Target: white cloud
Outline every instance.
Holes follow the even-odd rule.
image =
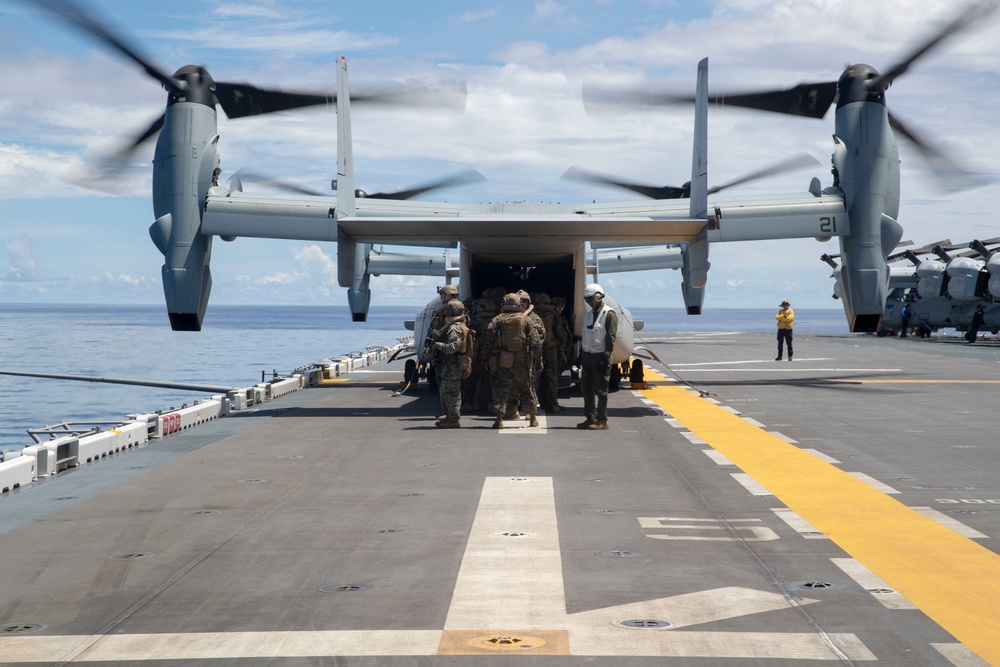
[[[6,247],[10,257],[10,266],[7,272],[6,281],[30,281],[35,279],[37,271],[37,263],[32,255],[29,238],[23,237],[7,242]]]

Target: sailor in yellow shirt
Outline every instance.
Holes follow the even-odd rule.
[[[788,356],[788,360],[791,361],[793,356],[793,349],[792,345],[794,321],[794,311],[790,306],[790,302],[786,299],[781,302],[779,310],[776,315],[777,325],[777,336],[778,354],[776,361],[781,360],[783,352],[783,343],[787,343]]]

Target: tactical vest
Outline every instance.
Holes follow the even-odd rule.
[[[549,348],[553,346],[557,343],[556,334],[556,328],[557,324],[556,319],[557,315],[554,308],[549,305],[539,305],[535,310],[541,319],[545,328],[544,347]]]
[[[592,309],[587,315],[583,333],[582,352],[599,353],[606,352],[606,323],[607,315],[612,309],[605,304],[597,315],[596,320]]]
[[[517,352],[526,350],[527,339],[525,328],[526,323],[524,313],[518,312],[516,313],[502,313],[496,317],[498,324],[497,329],[498,349],[512,352]]]

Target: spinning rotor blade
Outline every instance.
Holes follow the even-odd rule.
[[[330,193],[323,192],[285,181],[275,179],[257,172],[241,169],[234,174],[230,181],[232,184],[233,179],[238,179],[241,183],[244,179],[253,181],[260,184],[295,193],[311,196],[330,196]]]
[[[621,181],[573,167],[562,174],[563,179],[597,183],[624,188],[653,199],[677,199],[690,197],[690,182],[686,183],[682,186],[657,186]],[[756,171],[722,185],[714,187],[708,190],[708,194],[714,194],[731,187],[814,164],[819,161],[807,154],[803,154]]]
[[[948,192],[955,192],[983,186],[991,182],[991,177],[983,173],[971,171],[960,166],[944,153],[930,145],[928,142],[902,123],[898,117],[889,112],[889,123],[893,129],[908,140],[918,151],[935,174],[938,183]]]
[[[785,160],[751,173],[722,185],[714,187],[708,190],[708,194],[713,194],[728,188],[745,183],[809,166],[820,163],[817,159],[810,155],[803,154],[798,156]]]
[[[229,118],[233,119],[319,105],[336,104],[336,93],[302,93],[266,90],[248,83],[240,84],[216,82],[215,99]]]
[[[356,190],[356,197],[396,200],[407,200],[430,191],[458,185],[486,180],[482,174],[474,169],[469,169],[454,176],[444,178],[409,189],[386,192],[368,193],[362,190]],[[240,170],[233,176],[242,179],[247,178],[259,183],[299,194],[314,196],[330,196],[330,193],[322,192],[298,185],[264,176],[252,171]]]
[[[997,7],[997,2],[993,0],[978,0],[970,5],[958,16],[910,53],[907,57],[889,68],[879,76],[869,81],[868,86],[873,89],[878,88],[884,90],[889,87],[896,78],[905,73],[911,64],[929,52],[947,38],[967,28],[974,23],[992,13]]]
[[[456,175],[429,182],[413,188],[391,192],[373,193],[366,193],[361,195],[370,198],[397,200],[407,200],[424,193],[443,188],[486,180],[482,174],[474,169],[469,169]]]
[[[137,49],[129,45],[125,39],[118,35],[108,26],[98,21],[80,7],[69,0],[25,0],[58,16],[93,36],[106,45],[117,51],[141,66],[148,75],[157,80],[166,88],[174,92],[178,92],[178,86],[175,78],[151,63],[149,59],[142,56]]]
[[[652,199],[676,199],[690,197],[690,184],[680,187],[672,186],[656,186],[622,181],[574,167],[571,167],[562,175],[561,179],[591,182],[619,187],[632,191]]]
[[[729,94],[709,95],[709,102],[718,104],[822,119],[836,98],[837,81],[816,83],[804,83],[785,90]],[[589,85],[584,88],[584,103],[588,110],[595,104],[628,104],[642,106],[655,106],[693,104],[695,100],[693,96],[676,95],[664,93],[630,90],[619,87],[604,87]]]
[[[120,189],[117,183],[120,172],[124,170],[135,151],[144,143],[156,135],[163,126],[165,118],[163,113],[144,130],[115,152],[98,159],[96,163],[88,164],[81,173],[71,180],[82,186],[108,192],[115,192]]]
[[[336,92],[304,92],[269,90],[247,83],[216,82],[216,100],[228,117],[232,119],[321,105],[336,105]],[[464,109],[466,97],[465,82],[450,87],[428,88],[424,87],[402,90],[351,93],[351,105],[392,106],[407,106]]]

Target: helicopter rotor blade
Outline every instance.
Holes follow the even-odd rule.
[[[915,147],[932,170],[936,178],[936,182],[947,192],[955,192],[972,189],[990,184],[996,180],[995,176],[969,170],[961,166],[943,152],[931,145],[911,128],[906,125],[894,114],[889,113],[889,123],[893,129],[908,140]]]
[[[716,186],[708,190],[708,194],[713,194],[734,186],[761,179],[771,176],[795,170],[821,163],[816,158],[808,154],[803,154],[784,160],[748,174],[722,185]]]
[[[25,0],[51,13],[72,24],[141,66],[148,75],[158,81],[166,88],[177,93],[179,88],[177,80],[154,64],[108,25],[93,14],[85,11],[70,0]]]
[[[586,182],[591,182],[623,188],[637,193],[652,199],[677,199],[690,197],[690,183],[686,183],[681,187],[666,185],[658,186],[623,181],[577,168],[573,166],[562,175],[562,179]],[[719,186],[714,187],[708,190],[708,194],[713,194],[734,186],[819,163],[815,158],[807,154],[802,154],[766,167]]]
[[[263,89],[248,83],[243,84],[222,82],[216,82],[215,99],[229,118],[233,119],[319,105],[331,105],[336,103],[336,93],[312,93],[277,91]]]
[[[623,188],[637,193],[652,199],[678,199],[690,196],[690,184],[681,187],[673,186],[657,186],[617,180],[609,177],[580,169],[572,166],[562,175],[561,179],[598,183]]]
[[[71,180],[82,186],[108,192],[117,192],[121,189],[119,183],[121,172],[129,166],[129,161],[138,148],[156,135],[162,128],[166,116],[162,114],[140,132],[116,151],[99,158],[95,161],[87,164],[83,172]]]
[[[979,0],[966,7],[964,11],[912,51],[900,61],[867,83],[869,88],[880,88],[884,90],[890,86],[894,80],[906,72],[911,64],[925,55],[948,38],[966,29],[976,22],[984,18],[997,9],[997,0]]]
[[[443,188],[475,182],[485,181],[486,179],[481,173],[474,169],[469,169],[456,175],[429,182],[413,188],[391,192],[371,193],[364,194],[369,198],[396,200],[407,200],[427,192]]]
[[[240,169],[232,176],[241,180],[247,179],[263,185],[272,187],[294,193],[312,196],[330,196],[330,193],[323,192],[303,186],[273,178],[250,170]]]
[[[288,91],[264,89],[249,83],[216,82],[216,100],[229,118],[240,118],[314,106],[336,105],[336,92],[314,92]],[[466,90],[464,81],[453,86],[430,87],[419,87],[407,89],[351,93],[351,105],[428,107],[465,110]]]
[[[397,200],[406,200],[433,190],[474,182],[487,180],[482,174],[474,169],[469,169],[456,175],[429,182],[414,188],[389,192],[369,193],[360,190],[356,191],[356,196],[370,198]],[[248,179],[257,183],[299,194],[314,196],[331,196],[331,193],[323,192],[263,175],[253,171],[241,169],[233,175],[243,180]]]
[[[782,90],[737,93],[709,94],[709,102],[723,106],[734,106],[778,113],[816,118],[823,118],[836,98],[837,81],[806,83]],[[584,87],[584,103],[588,111],[595,105],[624,104],[643,106],[687,105],[695,102],[693,96],[611,87],[588,85]]]

